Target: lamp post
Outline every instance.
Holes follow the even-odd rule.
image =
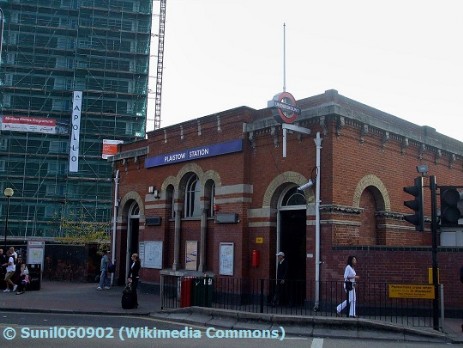
[[[4,249],[6,252],[7,242],[7,236],[8,226],[9,212],[10,198],[14,195],[14,191],[13,189],[8,187],[9,188],[5,188],[4,193],[3,191],[5,197],[7,198],[7,210],[5,222],[4,239]]]

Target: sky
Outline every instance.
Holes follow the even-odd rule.
[[[427,125],[448,136],[463,141],[462,101],[463,85],[463,25],[461,0],[429,1],[425,0],[217,0],[167,0],[162,95],[161,128],[241,106],[262,109],[272,97],[282,91],[286,80],[286,88],[297,100],[320,94],[334,88],[342,95],[419,125]],[[154,99],[150,99],[148,131],[154,127]],[[154,91],[156,79],[151,77],[149,85]],[[155,68],[155,60],[150,67]]]

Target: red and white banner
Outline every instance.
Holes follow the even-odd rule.
[[[120,140],[103,139],[103,143],[102,156],[103,159],[106,159],[117,154],[118,144],[122,144],[123,142],[124,141]]]
[[[52,134],[56,134],[56,119],[46,118],[33,117],[19,116],[3,116],[0,129],[3,131],[30,132]]]

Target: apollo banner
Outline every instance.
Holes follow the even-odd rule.
[[[81,118],[82,104],[82,91],[73,91],[73,103],[71,120],[72,124],[72,127],[70,143],[69,168],[69,172],[78,172],[79,145],[80,137]]]

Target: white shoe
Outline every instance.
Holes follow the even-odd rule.
[[[13,290],[11,291],[15,292],[18,286],[19,285],[14,285]]]
[[[3,291],[5,293],[12,291],[8,288]]]
[[[109,290],[111,288],[107,286],[103,288],[106,290]]]
[[[103,289],[101,287],[97,287],[97,291],[98,289],[99,291]]]

